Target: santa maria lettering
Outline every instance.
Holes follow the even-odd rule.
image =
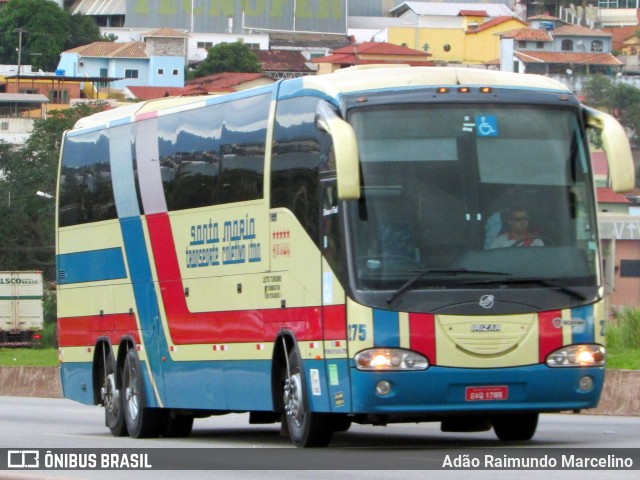
[[[190,241],[185,252],[186,268],[216,267],[222,265],[229,265],[261,262],[261,244],[257,241],[256,230],[256,223],[255,218],[247,216],[243,218],[225,221],[221,223],[215,222],[211,219],[201,224],[191,225],[190,230]]]

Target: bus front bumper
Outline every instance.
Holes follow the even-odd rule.
[[[604,368],[599,367],[579,368],[551,368],[544,365],[497,369],[470,369],[433,366],[424,371],[396,372],[381,372],[361,371],[351,367],[352,412],[356,414],[376,414],[383,415],[420,413],[439,415],[462,413],[475,414],[525,411],[548,412],[585,409],[597,406],[604,381]]]

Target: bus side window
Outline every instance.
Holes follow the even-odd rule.
[[[110,149],[107,135],[109,130],[99,132],[91,132],[66,138],[63,155],[60,185],[59,222],[61,227],[112,219],[117,218],[114,195],[111,180],[111,166],[109,161]]]
[[[315,115],[318,98],[312,97],[300,97],[280,101],[277,108],[272,151],[271,184],[271,208],[281,207],[290,209],[315,243],[319,242],[318,220],[319,216],[318,205],[319,196],[318,189],[320,168],[329,164],[330,139],[327,134],[316,129],[315,124]]]

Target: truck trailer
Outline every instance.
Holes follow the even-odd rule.
[[[0,347],[34,347],[40,344],[43,331],[43,277],[41,271],[1,271],[0,276]]]

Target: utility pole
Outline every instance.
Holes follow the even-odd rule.
[[[21,28],[17,28],[12,31],[19,34],[18,55],[17,81],[17,92],[15,93],[20,93],[19,91],[20,73],[21,68],[22,46],[22,37],[23,33],[28,33],[26,29]]]

